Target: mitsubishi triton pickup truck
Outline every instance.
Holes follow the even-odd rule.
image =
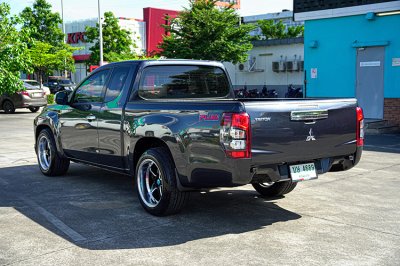
[[[352,168],[359,162],[363,150],[364,134],[362,109],[358,107],[356,99],[237,99],[224,66],[220,62],[188,60],[155,60],[151,61],[128,61],[108,64],[95,70],[72,91],[63,91],[56,94],[56,104],[45,107],[34,121],[35,149],[40,170],[46,176],[66,175],[71,161],[86,164],[129,175],[133,178],[139,201],[145,210],[154,215],[160,216],[172,214],[181,210],[188,198],[190,191],[221,187],[232,187],[251,184],[258,193],[265,197],[277,197],[291,192],[300,181],[312,180],[329,171],[343,171]]]

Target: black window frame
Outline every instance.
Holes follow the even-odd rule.
[[[191,100],[195,100],[220,99],[224,99],[231,98],[232,96],[231,86],[231,82],[228,75],[224,68],[219,66],[213,65],[207,65],[185,64],[159,64],[155,65],[149,65],[145,66],[140,69],[140,75],[137,76],[137,80],[134,82],[138,84],[135,85],[136,88],[135,91],[131,96],[129,101],[131,102],[136,100],[149,101],[166,101],[164,100],[171,101]],[[220,69],[224,75],[226,80],[227,90],[226,95],[222,96],[198,97],[191,98],[187,97],[165,98],[145,98],[140,95],[140,90],[142,82],[145,76],[145,71],[149,68],[155,68],[158,67],[207,67],[211,68]]]
[[[130,73],[132,72],[133,65],[129,64],[119,64],[121,65],[117,65],[113,66],[112,70],[105,85],[105,88],[103,88],[103,99],[102,103],[105,104],[110,102],[116,99],[124,90],[125,86],[128,86],[130,81],[127,79],[130,77]],[[112,78],[117,68],[127,68],[128,70],[125,80],[122,86],[118,95],[113,99],[106,101],[106,99],[108,88],[111,82],[112,82]]]
[[[106,86],[108,83],[112,73],[113,68],[109,67],[107,68],[101,69],[92,73],[83,80],[80,83],[76,88],[71,96],[70,101],[70,103],[74,105],[85,104],[93,104],[95,103],[100,104],[104,102],[105,90]],[[101,94],[102,98],[102,101],[88,102],[75,102],[77,90],[78,92],[79,88],[81,88],[86,81],[96,75],[107,70],[109,72],[104,85],[103,85]]]

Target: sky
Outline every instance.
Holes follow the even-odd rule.
[[[106,11],[111,11],[118,17],[125,17],[141,19],[143,18],[143,7],[152,7],[176,10],[181,10],[183,6],[187,6],[188,0],[100,0],[101,10],[103,14]],[[241,0],[241,8],[238,13],[242,16],[279,12],[283,9],[287,9],[292,10],[293,6],[293,0]],[[97,6],[98,0],[63,0],[64,4],[64,17],[65,21],[71,21],[96,17],[98,11]],[[34,0],[0,0],[0,2],[7,2],[11,7],[12,14],[17,14],[23,10],[26,6],[32,6]],[[53,11],[61,13],[61,0],[46,0],[53,5]]]

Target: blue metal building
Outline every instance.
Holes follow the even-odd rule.
[[[305,28],[304,51],[307,88],[307,97],[357,97],[366,117],[373,119],[386,119],[400,126],[400,1],[368,0],[343,0],[339,1],[327,0],[294,0],[294,6],[295,20],[305,20]]]

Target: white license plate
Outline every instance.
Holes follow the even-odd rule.
[[[317,178],[317,174],[316,169],[314,163],[306,163],[308,164],[291,165],[290,168],[290,172],[292,180],[293,181],[297,182],[298,181],[303,181],[307,180],[316,179]]]
[[[42,93],[34,93],[33,92],[32,97],[42,97]]]

